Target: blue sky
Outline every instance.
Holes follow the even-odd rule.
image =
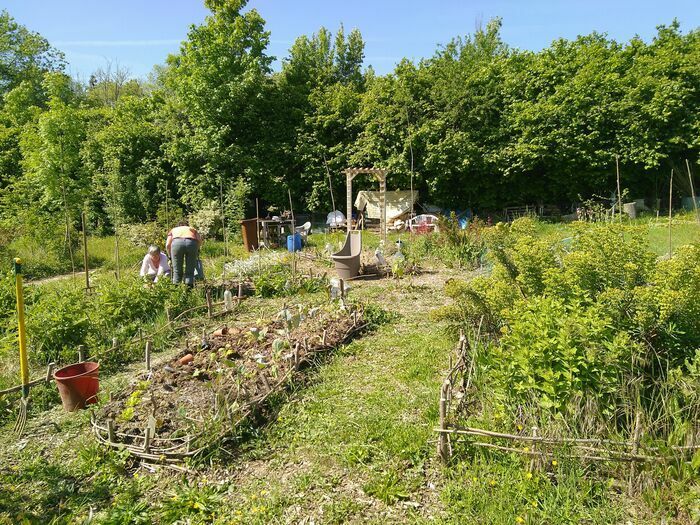
[[[655,27],[678,18],[684,31],[700,27],[700,0],[587,0],[460,0],[250,0],[248,7],[257,9],[266,21],[271,34],[270,54],[281,60],[297,35],[314,33],[322,25],[334,31],[342,21],[347,30],[356,27],[360,29],[366,42],[366,64],[371,64],[378,73],[387,73],[403,57],[417,59],[433,55],[437,45],[447,43],[452,37],[473,32],[477,23],[498,16],[503,18],[503,38],[510,46],[537,51],[559,37],[571,38],[594,31],[604,32],[623,42],[637,34],[648,40],[655,34]],[[0,5],[21,23],[43,35],[67,55],[70,73],[86,80],[92,72],[109,60],[129,69],[134,76],[146,76],[154,64],[162,63],[169,53],[176,52],[190,25],[202,22],[207,14],[201,0],[0,0]]]

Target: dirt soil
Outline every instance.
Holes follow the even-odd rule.
[[[334,348],[348,339],[362,327],[362,311],[351,312],[332,304],[327,307],[300,311],[296,308],[283,309],[275,320],[246,328],[229,328],[224,326],[199,340],[188,341],[185,347],[173,359],[153,369],[147,377],[118,394],[97,413],[97,424],[106,428],[106,421],[113,420],[119,443],[143,446],[145,429],[150,426],[153,434],[152,448],[171,447],[179,441],[203,434],[217,416],[227,416],[229,427],[234,426],[275,391],[286,389],[286,382],[302,364],[311,360],[315,354]]]

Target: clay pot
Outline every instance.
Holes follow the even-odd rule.
[[[178,362],[179,365],[186,365],[192,362],[194,358],[193,354],[189,353],[179,359]]]

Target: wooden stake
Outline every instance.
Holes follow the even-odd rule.
[[[639,443],[641,431],[641,421],[640,412],[637,412],[635,419],[635,424],[633,438],[632,454],[636,456],[638,452],[639,447]],[[636,465],[633,463],[631,466],[628,487],[628,491],[629,495],[633,495],[635,491],[636,477]]]
[[[322,345],[325,347],[327,344],[327,330],[325,329],[323,330],[322,341]]]
[[[530,472],[534,471],[535,465],[535,460],[536,456],[535,445],[536,439],[533,439],[532,451],[532,455],[531,460],[529,466],[529,470]],[[534,426],[532,428],[532,437],[537,439],[538,435],[538,427]]]
[[[260,227],[259,206],[259,200],[256,196],[256,229],[257,241],[258,249],[260,246]]]
[[[52,377],[52,373],[56,363],[52,362],[50,363],[49,363],[47,367],[46,380],[47,383],[51,381]]]
[[[292,235],[294,235],[295,231],[295,220],[292,202],[291,192],[289,188],[288,190],[288,194],[289,198],[290,209],[292,224]]]
[[[341,299],[344,299],[345,297],[345,284],[343,279],[340,279],[339,281],[340,293]]]
[[[90,291],[91,287],[90,286],[89,274],[88,261],[88,249],[87,242],[86,223],[86,219],[85,212],[82,212],[81,217],[82,227],[83,249],[84,267],[86,283],[86,291]]]
[[[447,378],[442,384],[439,403],[439,426],[440,430],[447,430],[447,391],[450,387],[450,383]],[[437,452],[440,459],[443,463],[447,463],[450,458],[448,438],[447,433],[441,431],[438,439]]]
[[[239,300],[242,299],[243,295],[242,287],[242,283],[239,282],[238,285],[238,291],[237,295]]]
[[[621,188],[620,182],[619,159],[619,155],[615,154],[616,162],[616,167],[617,183],[618,205],[618,210],[620,221],[622,223],[622,211]]]
[[[115,255],[116,272],[115,274],[117,282],[120,280],[120,264],[119,245],[118,226],[119,218],[118,209],[115,191],[114,184],[112,184],[112,198],[114,210],[114,220],[115,242]]]
[[[669,200],[669,217],[668,232],[669,254],[669,260],[672,256],[672,201],[673,179],[673,170],[672,168],[670,177]]]
[[[108,434],[109,443],[115,443],[116,441],[116,435],[114,427],[114,420],[110,418],[107,422]]]
[[[117,337],[113,337],[112,340],[112,350],[113,350],[117,349],[119,345]]]
[[[78,348],[78,362],[82,363],[83,362],[85,361],[86,353],[86,349],[85,345],[79,345]]]
[[[700,214],[698,214],[698,209],[697,204],[692,175],[688,159],[685,159],[689,180],[690,182],[691,194],[693,201],[694,210],[696,215],[696,220],[700,225]]]
[[[150,453],[151,441],[152,436],[151,435],[151,428],[147,426],[144,430],[144,452],[146,453]]]
[[[213,308],[211,296],[210,289],[207,288],[205,292],[206,298],[207,308],[207,312],[208,318],[212,318],[213,312]]]
[[[151,341],[147,341],[145,347],[145,362],[146,370],[149,371],[151,370],[151,359],[152,343]]]

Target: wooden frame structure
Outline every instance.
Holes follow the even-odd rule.
[[[346,214],[347,231],[349,232],[352,228],[352,181],[357,175],[364,174],[369,174],[373,175],[378,179],[380,186],[380,201],[381,209],[380,228],[382,240],[386,242],[386,234],[387,230],[386,219],[386,178],[388,170],[377,168],[372,168],[367,167],[363,168],[346,168],[343,172],[346,176],[347,216]]]

